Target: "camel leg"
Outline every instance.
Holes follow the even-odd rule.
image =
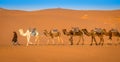
[[[28,46],[30,41],[30,37],[28,35],[27,38],[27,42],[26,46]]]
[[[120,40],[118,40],[118,44],[120,44]]]
[[[102,36],[100,39],[99,45],[103,45],[104,44],[104,40]]]
[[[117,39],[117,43],[120,44],[119,37],[118,35]]]
[[[114,37],[116,38],[116,42],[115,40],[114,43],[116,46],[119,44],[119,37],[118,36]]]
[[[26,46],[30,45],[29,44],[29,41],[28,40]]]
[[[30,40],[30,36],[31,35],[27,36],[28,44],[33,44]]]
[[[77,44],[78,46],[81,40],[81,36],[79,36],[79,42],[78,40]]]
[[[57,40],[58,38],[58,42],[60,42],[60,37],[58,35]]]
[[[40,37],[38,37],[37,44],[40,45]]]
[[[99,36],[100,40],[99,45],[103,44],[102,43],[102,38],[100,37]]]
[[[70,36],[69,42],[70,40],[71,45],[73,45],[73,36]]]
[[[93,43],[93,41],[94,41],[96,45],[97,45],[97,44],[96,40],[94,36],[92,36],[92,41],[90,45],[94,44]]]
[[[37,45],[37,36],[35,39],[35,43],[33,44]]]
[[[27,45],[25,46],[28,46],[30,42],[30,37],[27,36]]]
[[[110,40],[113,46],[114,44],[115,46],[115,41],[112,40],[114,39],[110,39]],[[112,38],[113,38],[113,37],[112,36]]]
[[[39,45],[39,36],[36,36],[35,39],[35,44],[38,45]]]
[[[111,33],[109,36],[109,39],[112,44],[111,45],[115,43],[112,41],[112,39],[113,35]]]
[[[50,38],[48,38],[47,44],[49,44]]]
[[[109,39],[109,45],[112,45],[113,43],[111,39]]]
[[[33,43],[29,41],[29,44],[33,44]]]
[[[38,35],[37,43],[39,46],[40,38],[40,37]]]
[[[39,40],[40,42],[39,38],[39,36],[37,40],[37,45],[39,45]]]
[[[58,41],[62,43],[60,44],[63,44],[63,41],[61,37],[58,37]]]
[[[101,44],[103,47],[104,41],[104,39],[102,35],[101,40]]]
[[[82,45],[84,45],[84,39],[82,35]]]
[[[102,46],[104,43],[104,38],[102,38]]]
[[[90,44],[92,47],[93,39],[94,39],[92,35],[91,44]]]
[[[97,46],[97,42],[95,37],[94,36],[94,41]]]
[[[119,37],[117,37],[117,41],[119,41]]]
[[[61,43],[64,44],[63,40],[60,36]]]
[[[53,37],[52,41],[53,45],[55,44],[54,39]]]

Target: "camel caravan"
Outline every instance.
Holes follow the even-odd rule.
[[[116,37],[117,39],[116,38],[117,44],[120,44],[119,37],[120,39],[120,32],[116,29],[112,29],[107,32],[106,29],[97,28],[93,29],[90,31],[89,31],[86,29],[79,29],[79,27],[73,27],[69,30],[65,29],[60,30],[63,32],[61,32],[57,29],[52,29],[48,31],[49,30],[43,30],[43,35],[40,35],[36,28],[34,28],[26,30],[26,31],[25,33],[23,29],[19,29],[18,32],[19,30],[20,35],[26,37],[27,40],[26,45],[27,46],[32,44],[38,44],[39,46],[40,38],[41,37],[44,35],[47,39],[47,43],[48,45],[51,41],[54,46],[55,42],[60,42],[60,44],[64,44],[64,42],[62,38],[61,39],[61,34],[63,34],[63,35],[68,37],[70,39],[68,39],[70,43],[70,45],[73,45],[74,43],[74,39],[72,38],[77,37],[78,37],[78,41],[77,41],[76,45],[80,45],[78,44],[84,45],[85,44],[84,41],[85,41],[84,36],[87,36],[91,38],[90,45],[93,45],[95,42],[95,45],[104,45],[104,37],[107,36],[109,41],[110,39],[112,42],[113,37]],[[30,39],[31,37],[35,37],[34,42],[35,43],[32,43]],[[97,36],[99,39],[99,43],[96,39]],[[15,38],[16,39],[14,36],[13,40]],[[16,40],[15,42],[17,42]],[[58,40],[55,40],[56,39]]]

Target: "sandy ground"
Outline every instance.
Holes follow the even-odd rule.
[[[0,61],[3,62],[120,62],[120,53],[119,55],[120,49],[120,45],[118,46],[113,45],[97,46],[92,46],[86,45],[82,46],[78,45],[79,46],[75,45],[74,46],[66,45],[40,45],[38,46],[28,46],[30,47],[22,46],[0,46]]]
[[[70,46],[69,44],[68,37],[62,34],[61,36],[63,38],[64,42],[65,45],[46,45],[47,39],[45,36],[40,38],[40,45],[38,46],[30,46],[26,47],[26,37],[23,37],[19,35],[18,29],[22,28],[24,29],[24,33],[27,29],[31,28],[35,28],[34,27],[39,31],[40,35],[43,35],[43,30],[45,29],[49,30],[55,28],[60,29],[58,30],[62,33],[62,29],[67,28],[65,29],[69,29],[72,27],[78,27],[81,29],[87,28],[89,32],[91,29],[98,28],[104,28],[108,31],[109,29],[114,28],[118,29],[120,32],[120,10],[103,10],[105,11],[97,10],[71,10],[58,8],[52,9],[41,10],[29,12],[17,10],[9,10],[0,8],[0,62],[89,62],[120,62],[120,53],[119,55],[120,49],[120,45],[114,46],[116,45],[105,45],[108,43],[110,43],[107,36],[103,37],[105,38],[105,44],[104,46],[89,46],[91,39],[90,37],[84,36],[86,45],[82,46],[83,45],[76,45]],[[13,35],[13,31],[16,31],[18,35],[18,40],[20,44],[23,44],[20,46],[13,46],[12,47],[11,42]],[[78,37],[74,38],[74,44],[78,41]],[[34,38],[32,36],[31,41],[34,42]],[[115,37],[113,41],[115,44],[116,42]],[[99,40],[97,37],[97,42],[99,42]]]

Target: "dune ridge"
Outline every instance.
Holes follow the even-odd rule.
[[[18,34],[19,40],[22,41],[27,41],[24,38],[19,35],[18,29],[23,28],[25,32],[28,28],[35,28],[33,27],[37,28],[37,30],[41,33],[43,33],[43,30],[46,29],[50,30],[51,29],[56,28],[60,30],[62,34],[62,29],[67,28],[65,29],[70,29],[72,27],[80,27],[78,28],[83,29],[85,28],[89,30],[90,31],[91,29],[98,28],[104,28],[108,30],[112,28],[116,28],[116,29],[120,30],[120,17],[119,13],[120,15],[120,10],[74,10],[58,8],[47,9],[43,10],[31,11],[12,10],[11,10],[0,8],[0,26],[1,30],[0,31],[1,32],[0,39],[1,37],[0,42],[0,44],[10,44],[12,36],[13,36],[13,33],[11,32],[16,31]]]

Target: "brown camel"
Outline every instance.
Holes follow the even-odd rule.
[[[75,36],[79,36],[79,41],[77,43],[78,46],[82,38],[83,43],[82,41],[82,46],[84,43],[83,32],[81,31],[80,30],[78,27],[73,27],[69,32],[65,29],[63,29],[63,34],[69,36],[70,36],[69,40],[72,46],[73,44],[73,37]]]
[[[44,33],[43,31],[44,35],[48,38],[48,41],[47,43],[48,45],[51,38],[54,45],[55,43],[54,41],[56,37],[60,43],[60,40],[63,45],[63,41],[61,37],[61,33],[56,29],[53,29],[49,31],[45,30],[44,29]]]
[[[120,43],[119,41],[120,35],[119,31],[116,29],[111,29],[111,31],[110,29],[108,33],[109,35],[109,39],[112,40],[112,37],[117,37],[117,42]]]
[[[91,36],[92,40],[91,39],[91,44],[90,45],[94,44],[93,43],[94,41],[96,45],[98,45],[95,37],[98,36],[100,39],[99,45],[103,45],[104,44],[104,40],[103,36],[106,35],[107,35],[107,33],[105,29],[97,28],[94,29],[90,31],[92,32],[88,32],[87,29],[82,29],[82,31],[83,31],[85,35],[90,36]]]

